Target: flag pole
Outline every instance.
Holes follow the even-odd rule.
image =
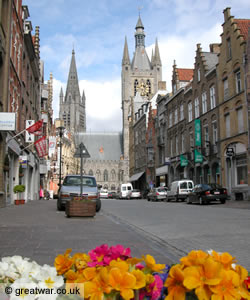
[[[23,151],[33,145],[35,144],[33,143],[31,143],[31,144],[20,150]]]
[[[8,138],[7,143],[11,140],[23,133],[23,132],[27,130],[25,129],[23,130],[14,136],[12,136],[9,140]]]

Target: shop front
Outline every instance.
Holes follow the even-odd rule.
[[[166,188],[169,184],[168,179],[168,172],[169,166],[167,165],[163,165],[165,166],[162,166],[158,168],[156,168],[156,184],[157,188],[159,186],[166,186]]]

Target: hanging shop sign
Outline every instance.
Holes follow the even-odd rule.
[[[200,119],[196,119],[194,123],[195,129],[195,146],[201,146],[201,124]]]
[[[1,112],[0,115],[0,131],[15,131],[16,129],[16,113],[7,113]]]
[[[188,160],[184,155],[180,155],[180,163],[181,167],[184,167],[188,165]]]
[[[195,148],[195,163],[202,163],[203,161],[203,157],[201,153],[197,150]]]

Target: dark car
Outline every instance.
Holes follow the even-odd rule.
[[[220,203],[224,204],[228,198],[227,189],[222,187],[219,185],[215,183],[210,183],[212,184],[199,184],[194,187],[192,191],[188,194],[187,201],[188,204],[196,202],[200,203],[200,205],[214,201],[220,201]]]
[[[71,200],[75,197],[79,197],[81,188],[80,187],[81,183],[81,179],[80,175],[67,175],[64,179],[62,184],[59,189],[57,203],[57,210],[61,211],[65,209],[66,203]],[[82,178],[82,195],[87,196],[91,201],[96,202],[96,212],[100,211],[101,207],[101,202],[99,193],[98,188],[95,177],[87,175],[83,175]]]
[[[117,193],[115,191],[112,191],[108,192],[108,198],[111,199],[116,199],[117,197]]]

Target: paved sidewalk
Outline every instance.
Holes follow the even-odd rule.
[[[44,200],[32,201],[24,205],[14,206],[15,205],[0,209],[0,258],[6,256],[19,255],[31,258],[41,264],[48,264],[53,265],[55,256],[64,252],[68,248],[72,248],[74,252],[87,252],[93,248],[101,244],[106,243],[110,245],[122,244],[126,247],[130,247],[133,256],[140,256],[143,254],[150,254],[154,256],[159,263],[171,263],[170,259],[171,253],[166,253],[165,248],[150,239],[150,237],[140,235],[130,227],[120,223],[116,220],[99,213],[93,218],[66,218],[64,212],[58,212],[56,209],[56,201],[52,200],[48,201]],[[176,257],[172,257],[173,262]]]

